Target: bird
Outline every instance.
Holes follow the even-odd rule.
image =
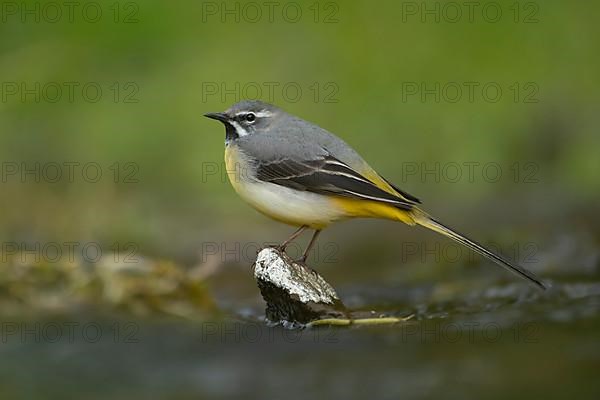
[[[543,290],[548,286],[531,272],[497,254],[475,241],[442,223],[424,211],[418,198],[409,194],[381,176],[344,140],[324,129],[289,113],[274,105],[257,100],[242,100],[225,111],[205,113],[205,117],[219,121],[225,125],[225,164],[229,181],[239,196],[260,212],[279,221],[299,228],[277,248],[283,250],[307,229],[314,229],[313,235],[299,262],[305,262],[321,231],[333,223],[351,218],[375,218],[398,221],[413,226],[422,226],[454,240]]]

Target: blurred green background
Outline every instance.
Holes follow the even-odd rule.
[[[40,318],[100,319],[123,318],[148,327],[133,356],[142,373],[121,372],[134,383],[127,385],[101,373],[108,385],[96,390],[93,375],[118,363],[108,357],[85,373],[71,357],[62,372],[83,376],[73,388],[61,380],[16,379],[36,367],[22,357],[33,357],[40,345],[47,361],[71,347],[18,341],[0,345],[13,366],[2,367],[3,393],[15,396],[23,391],[33,398],[60,396],[71,390],[90,396],[123,396],[150,391],[148,381],[158,376],[156,396],[233,395],[226,388],[232,379],[256,389],[245,394],[269,395],[298,376],[315,381],[300,358],[311,341],[274,357],[267,348],[227,350],[224,358],[203,355],[192,361],[185,347],[160,346],[173,335],[200,353],[230,347],[225,343],[198,346],[197,327],[186,322],[242,318],[260,320],[263,305],[251,278],[252,248],[283,240],[292,230],[258,214],[236,196],[223,173],[224,128],[201,114],[224,110],[240,99],[259,97],[338,134],[360,152],[382,175],[423,200],[424,208],[452,226],[496,247],[556,285],[556,293],[543,297],[475,256],[450,261],[434,246],[447,246],[447,241],[427,232],[382,221],[353,221],[334,226],[321,237],[321,251],[311,263],[333,283],[351,306],[395,312],[418,311],[420,319],[472,317],[497,320],[503,328],[517,321],[534,321],[543,327],[539,346],[520,348],[543,360],[548,349],[579,338],[582,344],[562,367],[521,372],[532,379],[509,389],[512,365],[521,362],[524,353],[497,346],[485,354],[499,363],[492,369],[478,369],[480,358],[452,360],[458,348],[473,355],[474,346],[441,346],[441,356],[422,345],[408,355],[416,369],[396,370],[389,358],[372,372],[382,397],[398,394],[393,379],[400,379],[414,397],[434,396],[456,374],[479,373],[481,394],[493,387],[498,396],[546,394],[544,388],[563,375],[566,382],[555,393],[589,395],[599,390],[579,385],[599,361],[597,342],[591,339],[598,332],[600,156],[598,16],[600,5],[593,2],[511,2],[479,2],[471,17],[461,2],[313,2],[275,2],[272,9],[264,2],[81,2],[71,10],[62,2],[2,2],[0,29],[0,157],[2,164],[0,207],[2,258],[0,265],[1,311],[4,321],[35,321]],[[393,332],[385,330],[346,336],[314,362],[322,373],[323,394],[351,395],[356,392],[338,389],[360,372],[338,365],[336,350],[359,347],[355,355],[363,363],[376,363],[375,354],[394,348]],[[64,242],[93,243],[104,250],[101,262],[60,257],[58,263],[21,254],[53,242],[65,250]],[[278,384],[269,385],[237,362],[244,353],[267,360]],[[192,384],[198,376],[181,374],[197,366],[199,376],[213,368],[214,386]],[[121,348],[93,348],[81,343],[83,357],[106,352],[120,358]],[[448,394],[460,395],[470,382],[465,378]],[[129,248],[136,263],[128,266],[123,260]],[[167,316],[166,328],[148,321]],[[63,176],[51,180],[58,163]],[[74,176],[69,179],[67,163],[73,163]],[[161,352],[168,355],[161,370]],[[323,256],[328,244],[333,257]],[[346,374],[336,379],[336,367]],[[484,291],[491,286],[502,294]]]

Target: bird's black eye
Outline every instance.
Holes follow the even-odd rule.
[[[254,122],[256,119],[256,115],[253,113],[249,113],[245,115],[245,120],[250,123]]]

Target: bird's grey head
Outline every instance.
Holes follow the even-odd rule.
[[[233,141],[240,138],[254,134],[258,132],[265,131],[270,127],[277,118],[285,114],[282,110],[273,105],[255,100],[250,101],[242,101],[235,104],[227,110],[223,112],[210,113],[204,114],[206,117],[220,121],[225,125],[226,131],[226,143]]]

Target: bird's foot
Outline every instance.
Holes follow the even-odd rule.
[[[279,244],[281,245],[276,245],[272,247],[281,253],[284,254],[289,257],[290,255],[286,252],[287,246],[287,244]],[[294,259],[290,257],[294,263],[305,265],[307,258],[307,254],[303,254],[300,258]]]

